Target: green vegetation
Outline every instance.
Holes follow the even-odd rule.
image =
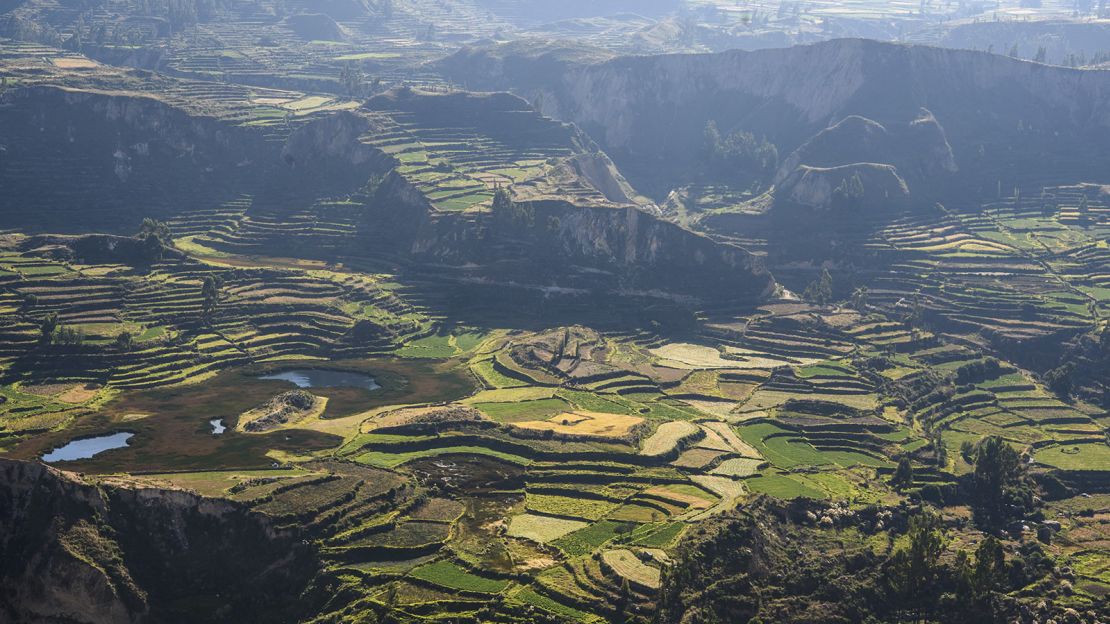
[[[503,580],[485,578],[474,574],[449,561],[440,561],[414,569],[408,574],[412,577],[423,580],[452,589],[482,593],[498,593],[504,590],[509,583]]]
[[[1110,199],[1102,181],[1061,180],[1047,157],[1033,176],[1015,155],[1044,153],[1038,138],[1056,132],[1049,113],[1018,120],[976,91],[968,102],[1021,129],[1012,145],[985,126],[973,146],[961,135],[974,125],[944,105],[944,132],[914,106],[911,129],[854,118],[802,142],[828,120],[738,92],[725,98],[745,115],[717,115],[718,93],[694,113],[667,111],[665,142],[643,131],[639,110],[613,111],[628,133],[544,116],[576,113],[567,93],[537,82],[533,103],[504,93],[467,93],[451,64],[487,57],[512,83],[536,61],[510,57],[515,20],[500,3],[382,1],[256,12],[251,3],[140,3],[104,3],[94,11],[49,10],[59,27],[30,32],[24,19],[58,3],[23,2],[0,42],[5,114],[0,181],[18,209],[0,214],[0,451],[7,460],[35,460],[68,442],[126,430],[130,444],[31,477],[58,490],[0,483],[7,500],[29,500],[44,547],[19,542],[40,569],[24,577],[49,586],[52,604],[78,604],[57,579],[103,579],[112,618],[200,620],[229,604],[240,621],[270,613],[243,611],[240,587],[258,574],[227,558],[250,554],[292,580],[290,588],[264,573],[258,601],[304,601],[285,615],[314,622],[609,622],[1093,622],[1110,593],[1105,534],[1110,326]],[[781,6],[778,17],[717,0],[699,0],[684,9],[678,36],[626,17],[556,22],[625,52],[713,47],[718,26],[761,40],[782,22],[803,39],[844,29],[828,16],[872,20],[875,7]],[[911,193],[905,204],[866,166],[837,172],[840,149],[812,153],[854,123],[864,123],[868,158],[912,151],[915,161],[893,163]],[[198,554],[155,561],[128,550],[152,534],[163,547],[162,512]],[[606,64],[601,53],[539,48],[540,59],[574,78]],[[782,163],[831,172],[811,194],[832,198],[819,208],[778,173]],[[318,370],[364,375],[375,383],[296,388]],[[197,569],[209,576],[201,598],[167,591],[163,578],[195,579]],[[934,186],[931,172],[950,146],[960,174]],[[156,51],[163,73],[114,67]],[[945,32],[944,10],[932,3],[913,18]],[[1063,165],[1095,172],[1099,155],[1079,150]],[[948,146],[914,144],[930,132],[952,140]],[[311,13],[320,33],[293,28]],[[665,145],[665,172],[649,152]],[[877,56],[864,79],[890,65]],[[296,414],[279,405],[300,397]]]

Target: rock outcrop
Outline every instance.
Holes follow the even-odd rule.
[[[776,283],[759,259],[740,247],[714,241],[634,207],[601,207],[579,206],[563,201],[516,202],[507,214],[495,214],[476,222],[455,216],[438,218],[430,222],[413,246],[414,255],[427,261],[455,265],[465,278],[595,294],[633,294],[675,299],[732,301],[750,303],[764,299],[772,293]]]
[[[248,411],[240,416],[236,428],[241,431],[253,433],[261,433],[273,430],[287,424],[297,422],[313,414],[320,414],[326,405],[326,399],[314,395],[306,390],[296,389],[279,394],[264,404]]]
[[[298,599],[319,568],[313,554],[294,533],[275,528],[267,518],[226,500],[207,499],[184,491],[136,487],[108,480],[95,485],[39,463],[0,460],[0,620],[16,623],[55,622],[129,624],[135,622],[191,622],[201,612],[207,621],[232,622],[290,621],[310,608]]]
[[[821,210],[840,209],[856,209],[880,206],[899,206],[904,204],[909,196],[909,189],[894,167],[886,164],[868,163],[856,163],[837,167],[823,168],[801,165],[782,181],[776,191],[776,201],[785,201],[802,206]]]

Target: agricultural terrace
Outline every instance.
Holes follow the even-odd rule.
[[[236,500],[310,536],[337,588],[413,615],[472,621],[494,599],[526,620],[537,611],[568,622],[647,621],[676,545],[697,523],[762,496],[829,500],[848,507],[942,497],[972,468],[967,451],[986,436],[998,436],[1025,456],[1031,466],[1092,497],[1049,503],[1071,519],[1052,555],[1076,571],[1077,596],[1105,595],[1110,585],[1095,523],[1106,514],[1107,414],[1083,401],[1065,402],[1021,366],[986,355],[986,345],[1028,340],[1062,341],[1091,330],[1107,313],[1107,202],[1100,186],[1025,191],[976,211],[945,210],[900,217],[875,230],[866,223],[849,224],[885,270],[859,277],[870,285],[870,300],[854,309],[782,299],[745,312],[702,310],[683,332],[599,330],[562,320],[556,302],[527,327],[506,322],[502,298],[488,297],[481,327],[448,314],[453,298],[479,288],[417,282],[392,257],[348,255],[363,242],[363,192],[284,205],[247,194],[207,199],[168,220],[169,234],[154,257],[85,253],[90,244],[112,249],[120,239],[0,232],[0,451],[13,458],[34,458],[79,439],[126,431],[128,445],[57,465],[99,479],[126,479]],[[372,128],[359,139],[442,212],[484,212],[495,188],[509,185],[522,197],[542,197],[555,185],[581,203],[602,202],[595,189],[565,176],[570,159],[585,157],[574,130],[534,114],[517,99],[398,89],[374,98],[355,114]],[[157,77],[159,97],[175,108],[205,114],[275,146],[314,118],[353,108],[344,97]],[[124,92],[140,84],[135,75],[34,46],[4,44],[1,59],[19,81],[87,88],[103,80]],[[375,383],[304,388],[315,400],[287,413],[282,404],[305,371],[361,376]],[[370,62],[375,50],[335,45],[334,57]],[[890,480],[903,459],[914,474],[896,489]],[[591,301],[593,317],[601,322],[615,308]],[[786,269],[784,281],[809,280],[806,269]],[[271,422],[255,431],[239,431],[247,420]],[[254,62],[234,55],[220,71]],[[721,225],[707,215],[697,227]]]
[[[494,594],[507,604],[584,622],[615,618],[617,603],[646,618],[672,550],[688,527],[760,495],[829,500],[851,505],[895,502],[905,495],[931,496],[971,468],[960,450],[987,435],[998,435],[1074,483],[1090,483],[1107,469],[1102,416],[1084,405],[1063,403],[1021,369],[881,315],[785,301],[766,305],[742,317],[708,319],[684,338],[603,333],[581,326],[513,332],[450,325],[406,298],[407,289],[386,275],[267,257],[173,255],[154,265],[147,281],[125,265],[89,265],[57,258],[67,242],[28,248],[26,238],[9,234],[3,255],[6,344],[2,412],[9,455],[32,457],[75,438],[122,430],[135,433],[128,446],[62,465],[92,474],[130,471],[137,480],[238,499],[280,522],[310,528],[329,569],[352,586],[380,587],[370,599],[419,614],[431,604],[459,616],[474,613]],[[325,403],[260,432],[237,432],[237,419],[295,388],[290,382],[260,377],[305,368],[371,375],[379,388],[310,387]],[[41,325],[48,316],[83,333],[80,342],[43,341]],[[901,457],[915,464],[913,481],[897,491],[887,483]],[[205,277],[218,284],[215,309],[203,316]],[[354,339],[356,325],[376,327],[369,341]],[[1060,553],[1094,567],[1078,547]],[[213,418],[228,428],[213,434]]]

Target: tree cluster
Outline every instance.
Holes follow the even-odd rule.
[[[777,147],[764,137],[758,138],[749,131],[737,130],[725,135],[721,134],[715,122],[711,120],[707,123],[704,133],[706,154],[710,162],[730,170],[747,172],[761,176],[769,175],[777,168],[779,157]]]
[[[746,509],[725,515],[688,534],[676,551],[674,564],[665,575],[655,621],[659,624],[703,624],[793,622],[820,624],[926,622],[937,624],[999,624],[1017,621],[1023,606],[1012,594],[1041,580],[1054,572],[1054,565],[1037,541],[1026,542],[1008,552],[1001,541],[986,534],[971,549],[952,551],[950,532],[940,517],[927,509],[871,508],[840,514],[834,526],[852,527],[866,536],[883,530],[896,545],[887,555],[870,548],[826,550],[828,533],[814,517],[834,510],[798,500],[788,503],[760,499]]]

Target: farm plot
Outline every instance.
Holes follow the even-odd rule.
[[[653,434],[642,443],[641,454],[648,456],[662,456],[675,452],[681,443],[694,438],[700,435],[704,437],[705,433],[696,424],[684,421],[672,421],[659,426]]]
[[[507,533],[509,536],[525,538],[541,543],[552,542],[589,526],[588,522],[565,518],[526,513],[512,517]]]
[[[615,440],[623,440],[628,438],[636,426],[644,421],[641,417],[580,410],[580,411],[558,413],[544,421],[524,421],[512,423],[517,428],[535,431],[547,431],[565,436]]]
[[[555,516],[594,521],[599,520],[617,508],[619,503],[602,498],[594,498],[578,497],[543,494],[536,494],[529,492],[526,497],[525,506],[530,511]]]
[[[1100,471],[1110,471],[1110,446],[1103,442],[1090,442],[1078,444],[1068,444],[1047,447],[1037,451],[1034,457],[1036,462],[1063,470]]]
[[[661,573],[660,568],[643,563],[636,553],[626,549],[606,550],[602,555],[602,562],[617,575],[623,579],[650,590],[655,590],[659,588],[661,583]]]
[[[509,581],[498,579],[492,579],[477,575],[450,561],[439,561],[412,570],[408,575],[413,578],[423,580],[446,588],[468,592],[491,594],[499,593],[509,587]]]

